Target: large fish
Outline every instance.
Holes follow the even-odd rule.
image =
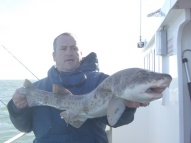
[[[53,85],[53,93],[44,91],[36,88],[29,80],[25,80],[24,87],[20,88],[19,93],[26,95],[29,107],[38,106],[49,106],[54,107],[58,109],[63,110],[60,115],[66,122],[77,128],[79,128],[88,118],[92,118],[101,117],[107,115],[108,123],[112,126],[116,124],[119,118],[120,118],[126,107],[124,101],[125,100],[133,101],[143,103],[145,104],[162,97],[162,92],[170,85],[172,78],[169,74],[159,73],[139,68],[130,68],[119,71],[105,79],[96,89],[89,93],[82,95],[74,95],[66,89],[57,85]]]

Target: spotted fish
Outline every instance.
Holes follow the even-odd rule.
[[[129,68],[117,72],[107,78],[95,89],[91,92],[83,95],[74,95],[68,90],[62,87],[57,85],[53,85],[53,92],[49,92],[36,88],[29,80],[25,80],[24,85],[19,91],[20,94],[26,95],[29,107],[38,106],[50,106],[62,110],[61,117],[68,123],[77,128],[78,128],[89,118],[93,118],[105,116],[107,115],[108,122],[110,126],[114,126],[117,122],[126,108],[124,100],[134,101],[146,104],[163,97],[162,92],[171,84],[172,78],[169,74],[159,73],[147,70],[140,68]]]

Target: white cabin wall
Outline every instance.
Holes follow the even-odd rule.
[[[168,73],[173,77],[173,79],[169,88],[164,93],[164,97],[160,100],[155,101],[154,103],[150,105],[151,107],[149,111],[150,118],[149,119],[149,143],[181,143],[179,131],[180,131],[180,117],[179,92],[178,82],[179,78],[178,71],[179,66],[178,59],[178,44],[177,42],[181,31],[180,30],[182,23],[184,23],[185,19],[185,14],[184,10],[173,10],[174,14],[174,17],[171,17],[165,26],[167,27],[167,35],[168,51],[167,56],[161,56],[162,60],[160,64],[161,70],[161,72]]]
[[[149,115],[148,108],[150,107],[146,107],[142,108],[143,107],[139,108],[138,108],[136,112],[135,117],[133,122],[127,125],[117,128],[112,128],[112,143],[149,143],[148,140],[149,140],[148,131],[148,126],[149,122],[148,121]]]
[[[169,73],[173,79],[169,88],[165,90],[163,98],[152,102],[148,107],[138,109],[135,115],[135,120],[128,125],[118,128],[112,128],[112,143],[173,143],[190,143],[191,127],[191,105],[189,100],[187,84],[187,80],[184,67],[182,64],[182,58],[181,54],[184,49],[191,49],[191,22],[190,9],[171,9],[169,14],[161,24],[161,28],[164,26],[167,31],[167,48],[168,50],[167,55],[163,56],[159,55],[156,55],[156,37],[152,38],[147,45],[143,51],[144,55],[143,58],[144,63],[143,64],[145,68],[156,71],[165,73]],[[187,52],[187,57],[189,61],[189,65],[190,77],[191,75],[191,52]],[[170,3],[175,1],[171,0]]]
[[[180,128],[181,140],[185,143],[190,143],[191,127],[191,104],[188,89],[187,84],[188,82],[185,70],[185,66],[180,63],[180,68],[179,77],[183,77],[181,78],[180,79],[180,87],[181,93],[179,98],[180,98],[180,111],[181,117],[180,115],[180,120],[181,130]],[[185,11],[189,14],[185,15],[187,16],[188,21],[183,28],[182,33],[182,37],[180,38],[181,42],[181,46],[180,53],[181,53],[179,56],[181,57],[180,62],[182,59],[183,58],[187,58],[188,60],[188,64],[189,75],[191,79],[191,51],[187,52],[186,52],[182,57],[182,52],[187,49],[191,50],[191,20],[190,10]]]

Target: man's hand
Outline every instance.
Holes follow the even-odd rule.
[[[13,95],[12,98],[14,105],[15,103],[16,108],[20,109],[25,108],[28,106],[26,96],[18,93],[19,89],[17,89]]]
[[[126,100],[125,101],[125,105],[130,108],[135,108],[148,106],[150,104],[145,104],[137,102]]]

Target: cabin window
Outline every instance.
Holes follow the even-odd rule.
[[[155,71],[157,64],[155,64],[156,55],[155,54],[155,49],[152,49],[148,52],[147,53],[144,58],[144,68],[150,70]]]

